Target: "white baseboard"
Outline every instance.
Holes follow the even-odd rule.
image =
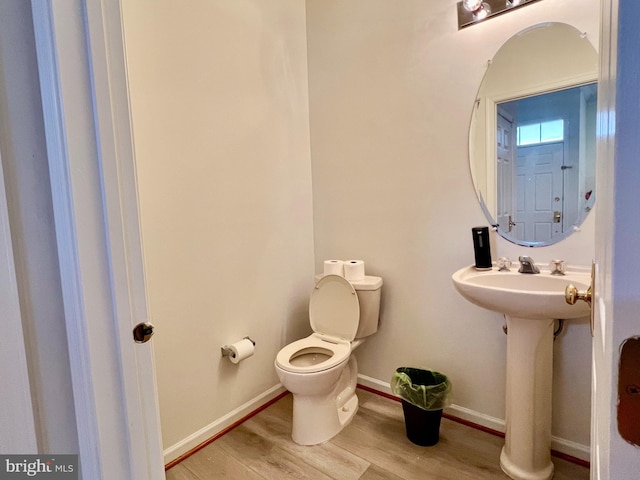
[[[278,384],[225,415],[173,445],[167,448],[163,451],[164,461],[165,465],[191,450],[222,431],[244,417],[248,415],[279,395],[286,390],[281,384]]]
[[[585,445],[558,437],[552,436],[551,443],[551,448],[554,450],[588,462],[590,459],[590,446]]]
[[[506,428],[504,420],[499,418],[484,414],[467,408],[452,404],[444,411],[448,414],[460,419],[465,420],[504,434]]]
[[[505,432],[505,421],[467,408],[453,404],[444,411],[453,416],[496,431],[503,433]],[[590,461],[590,446],[581,444],[572,441],[553,436],[552,435],[551,444],[552,449],[567,455],[586,461]],[[371,377],[360,374],[358,376],[358,383],[366,387],[388,394],[393,395],[391,391],[390,384]]]
[[[358,374],[358,384],[362,385],[369,388],[391,395],[393,395],[390,387],[390,383],[381,381],[377,379],[360,374]]]

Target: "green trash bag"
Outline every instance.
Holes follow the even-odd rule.
[[[451,384],[446,376],[438,372],[429,370],[406,367],[401,367],[396,370],[391,381],[391,387],[392,393],[399,396],[404,400],[424,410],[428,411],[441,410],[450,405],[450,400]]]

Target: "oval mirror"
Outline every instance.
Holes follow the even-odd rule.
[[[473,110],[469,138],[470,167],[477,195],[490,223],[495,226],[502,237],[517,244],[528,246],[546,246],[566,238],[582,223],[593,206],[595,198],[595,153],[598,56],[590,41],[572,26],[561,23],[545,23],[528,28],[509,39],[500,49],[490,63],[480,87]]]

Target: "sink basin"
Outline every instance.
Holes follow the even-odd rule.
[[[499,271],[495,269],[488,271],[478,271],[472,265],[456,271],[452,277],[455,288],[465,299],[481,307],[510,316],[531,319],[571,319],[589,316],[589,307],[584,301],[571,306],[565,302],[565,287],[571,283],[580,290],[586,290],[590,282],[590,275],[586,272],[574,271],[561,275],[551,275],[549,271],[541,270],[540,274],[525,274],[515,271]]]

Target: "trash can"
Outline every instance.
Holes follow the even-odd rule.
[[[413,443],[422,446],[431,446],[437,444],[439,440],[439,434],[442,412],[450,403],[451,384],[447,377],[441,373],[431,370],[407,367],[401,367],[396,370],[391,381],[391,389],[394,394],[400,396],[403,408],[407,437]]]

